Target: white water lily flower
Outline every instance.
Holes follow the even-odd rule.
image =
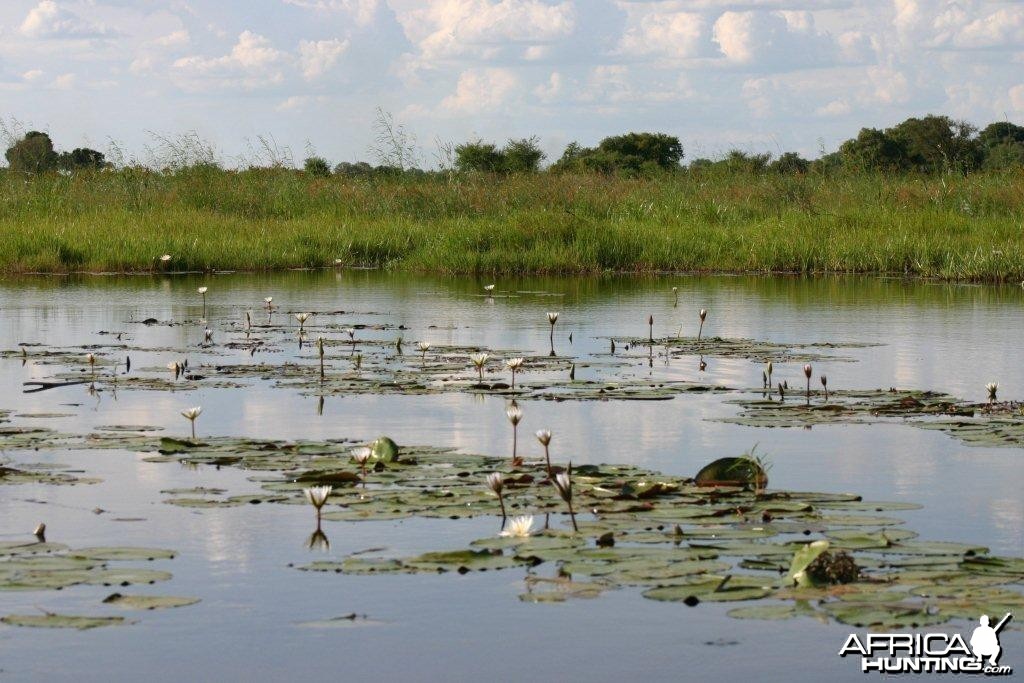
[[[197,293],[203,294],[207,293],[208,289],[208,287],[206,286],[202,286],[197,289]]]
[[[167,369],[173,372],[180,372],[180,367],[177,361],[171,362],[166,365]]]
[[[519,405],[514,402],[506,408],[506,415],[513,426],[518,425],[523,416],[523,412]]]
[[[182,416],[191,421],[195,421],[202,412],[202,406],[195,406],[181,412]]]
[[[372,449],[369,447],[359,447],[352,449],[351,453],[354,460],[361,465],[365,465],[372,455]]]
[[[494,284],[490,284],[485,286],[484,287],[485,291],[489,292],[490,293],[494,291],[495,290],[495,286]]]
[[[487,475],[487,486],[495,493],[499,495],[501,494],[503,487],[503,478],[501,474],[502,473],[494,472]]]
[[[553,325],[557,322],[559,316],[559,312],[548,312],[547,315],[550,324]]]
[[[269,296],[264,298],[264,303],[269,306],[272,302],[274,298]]]
[[[554,482],[553,482],[560,496],[565,502],[571,502],[572,496],[572,486],[571,479],[568,473],[563,472],[556,475]]]
[[[164,254],[160,257],[160,261],[165,263],[170,261],[173,257],[169,254]]]
[[[354,340],[354,338],[356,331],[354,328],[346,328],[342,331],[350,337],[350,339]]]
[[[534,519],[532,515],[515,516],[510,519],[506,529],[500,532],[500,536],[505,537],[509,537],[526,538],[530,536]]]
[[[88,353],[86,356],[86,359],[90,366],[96,365],[95,364],[96,360],[96,356],[92,353]]]
[[[470,355],[470,359],[476,368],[482,368],[486,363],[489,358],[489,354],[485,353],[479,353]]]
[[[543,429],[536,432],[536,436],[539,442],[544,446],[549,446],[552,436],[552,432],[547,429]]]
[[[805,375],[808,379],[811,377],[812,373],[812,368],[811,364],[805,364],[804,368],[803,366],[803,371]]]
[[[313,314],[307,313],[296,313],[295,316],[296,320],[300,323],[300,325],[305,323],[309,318]]]
[[[510,358],[505,361],[507,367],[512,370],[515,371],[519,370],[524,364],[524,358]]]
[[[329,484],[325,486],[313,487],[303,489],[303,492],[308,502],[312,505],[319,511],[326,502],[333,489]]]
[[[701,322],[704,322],[706,318],[707,314],[707,310],[705,309],[701,309],[699,315]]]
[[[425,352],[429,350],[431,346],[430,342],[423,341],[417,342],[417,347],[420,351]]]

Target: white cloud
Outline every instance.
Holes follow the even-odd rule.
[[[349,46],[348,40],[334,40],[312,41],[301,41],[299,45],[299,60],[303,77],[308,81],[315,80],[330,70]]]
[[[468,69],[459,76],[455,92],[443,100],[441,104],[442,108],[454,112],[473,114],[498,110],[519,90],[520,80],[512,69],[500,68]]]
[[[1024,84],[1020,84],[1009,89],[1008,94],[1011,105],[1016,112],[1024,112]]]
[[[67,90],[73,88],[76,82],[76,76],[72,73],[65,73],[54,79],[53,86],[58,89]]]
[[[186,45],[190,43],[191,39],[189,32],[184,29],[179,29],[160,37],[153,42],[160,47],[178,47]]]
[[[551,73],[547,81],[535,87],[533,91],[534,95],[542,101],[547,102],[553,101],[559,97],[563,90],[563,79],[560,73],[556,71]]]
[[[372,23],[382,0],[283,0],[285,4],[297,6],[302,8],[323,11],[341,11],[350,15],[359,26],[366,26]]]
[[[426,61],[461,55],[473,55],[485,58],[494,58],[504,45],[547,43],[569,35],[575,26],[576,15],[573,3],[567,0],[556,4],[550,4],[537,0],[428,0],[414,5],[412,9],[398,10],[396,15],[408,39],[415,44]]]
[[[919,47],[962,50],[992,49],[1002,47],[1019,48],[1024,41],[1024,7],[1017,2],[1010,4],[988,0],[894,0],[895,25],[900,39],[907,48]]]
[[[837,117],[846,115],[851,112],[851,105],[845,100],[841,99],[837,99],[831,101],[825,105],[817,108],[814,114],[827,117]]]
[[[284,78],[281,68],[288,60],[287,54],[273,47],[268,39],[251,31],[243,31],[228,55],[211,58],[199,56],[182,57],[173,63],[173,73],[179,80],[179,84],[189,90],[200,90],[213,87],[235,87],[245,89],[253,89],[282,82]]]
[[[42,0],[27,14],[20,27],[20,32],[24,35],[31,38],[68,39],[94,38],[110,35],[114,32],[100,24],[95,24],[84,20],[76,14],[60,6],[53,0]]]
[[[656,7],[653,11],[646,11],[631,20],[632,25],[627,29],[619,43],[619,50],[622,54],[631,55],[658,54],[674,58],[688,58],[698,55],[704,31],[704,19],[702,15],[688,12],[670,11],[659,11]]]
[[[28,82],[36,81],[44,75],[44,71],[37,69],[33,69],[28,71],[27,71],[22,74],[22,79]]]

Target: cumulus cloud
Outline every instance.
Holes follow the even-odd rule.
[[[839,61],[840,52],[835,41],[827,34],[816,30],[813,16],[806,12],[743,12],[729,11],[722,14],[715,22],[713,28],[714,41],[718,44],[721,53],[729,63],[766,70],[821,66]]]
[[[85,20],[76,14],[60,6],[53,0],[43,0],[30,10],[20,26],[20,32],[24,35],[31,38],[62,39],[77,39],[102,37],[111,35],[115,32],[100,24],[96,24]]]
[[[682,11],[664,11],[657,7],[651,8],[645,7],[646,11],[635,13],[619,44],[619,52],[628,55],[642,55],[655,54],[675,58],[687,58],[695,56],[699,53],[702,39],[705,29],[705,20],[701,14]]]
[[[285,53],[273,47],[268,39],[247,29],[240,36],[228,55],[210,58],[199,56],[182,57],[173,63],[174,75],[179,78],[179,83],[189,89],[203,89],[209,87],[236,87],[244,89],[253,89],[265,85],[279,83],[284,80],[282,69],[288,58]]]
[[[347,48],[349,44],[347,40],[335,40],[309,41],[301,41],[299,45],[299,60],[303,77],[308,81],[315,80],[333,68]]]
[[[519,90],[520,80],[514,70],[503,68],[468,69],[459,75],[454,94],[443,99],[441,106],[448,111],[473,114],[498,110]]]
[[[831,101],[815,110],[816,115],[827,117],[834,117],[845,116],[851,112],[851,106],[845,99],[837,99]]]
[[[893,0],[894,23],[903,46],[956,50],[970,50],[1018,47],[1024,42],[1024,7],[1017,3],[1010,4],[980,0]]]
[[[563,76],[557,71],[551,73],[547,81],[542,83],[534,88],[533,93],[540,100],[544,102],[550,102],[555,100],[563,93]]]
[[[381,5],[381,0],[282,0],[286,4],[308,9],[323,11],[341,11],[352,17],[358,26],[366,26],[372,23]]]
[[[1009,89],[1008,94],[1011,105],[1016,112],[1024,112],[1024,84],[1020,84]]]
[[[190,43],[191,39],[189,32],[184,29],[179,29],[160,37],[153,42],[158,46],[163,47],[178,47],[186,45]]]
[[[462,55],[468,55],[485,58],[495,58],[505,44],[544,44],[569,35],[575,26],[576,14],[573,3],[567,0],[556,5],[537,0],[429,0],[415,4],[412,8],[396,10],[396,16],[407,38],[418,48],[421,58],[427,61]]]

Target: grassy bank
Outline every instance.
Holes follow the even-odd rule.
[[[173,254],[172,269],[273,269],[344,264],[457,273],[483,272],[710,271],[889,273],[971,280],[1024,280],[1024,173],[979,173],[966,177],[809,176],[680,174],[649,179],[556,175],[369,180],[334,177],[318,179],[290,171],[265,169],[239,172],[195,168],[172,174],[127,170],[26,178],[10,173],[0,173],[0,272],[135,271],[152,269],[159,254]]]

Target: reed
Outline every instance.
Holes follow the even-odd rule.
[[[684,172],[646,179],[543,174],[504,177],[431,175],[385,179],[315,178],[287,169],[222,170],[212,166],[165,173],[133,169],[28,178],[0,170],[0,272],[268,270],[298,267],[366,266],[447,273],[564,273],[684,271],[835,273],[881,273],[963,280],[1020,282],[1024,277],[1024,171],[936,177],[865,175],[843,176],[788,176]]]

